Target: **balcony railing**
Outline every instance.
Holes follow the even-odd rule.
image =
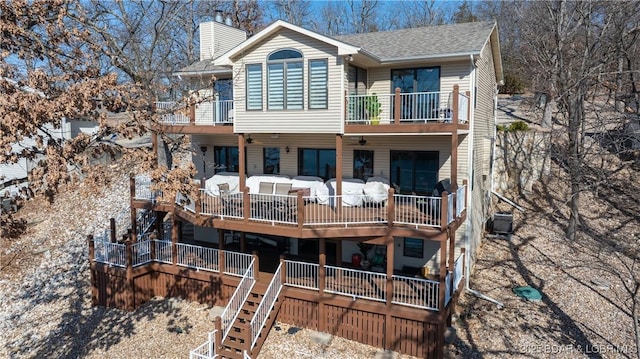
[[[232,124],[234,121],[235,113],[233,100],[222,100],[220,101],[207,101],[198,103],[191,106],[187,106],[183,103],[171,102],[155,102],[156,111],[160,114],[160,122],[167,125],[183,125],[187,124],[204,125],[221,125]]]
[[[412,123],[467,123],[469,119],[469,95],[460,93],[457,84],[452,92],[426,92],[402,93],[397,88],[395,93],[389,94],[347,95],[346,100],[346,124],[365,124],[370,125]],[[375,111],[375,107],[379,107],[380,111]],[[378,105],[370,105],[375,102]]]
[[[255,222],[306,227],[341,226],[346,227],[367,225],[386,225],[390,223],[418,228],[430,227],[436,229],[444,228],[464,213],[466,199],[466,185],[462,185],[454,192],[441,197],[394,194],[388,194],[388,199],[380,203],[372,203],[367,195],[350,194],[346,195],[331,195],[324,197],[303,196],[302,193],[286,195],[248,193],[248,189],[244,192],[230,193],[215,195],[203,188],[199,192],[199,197],[194,199],[177,193],[175,204],[187,211],[198,215],[240,220],[247,219]]]

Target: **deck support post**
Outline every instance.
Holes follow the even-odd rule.
[[[440,227],[442,232],[446,231],[446,230],[448,226],[447,220],[448,202],[448,193],[449,192],[445,191],[441,194],[441,198],[440,219]]]
[[[243,203],[243,219],[245,223],[249,223],[249,219],[251,215],[251,205],[250,198],[251,198],[249,193],[250,191],[249,187],[240,187],[244,189],[242,194],[243,198],[242,205]]]
[[[456,233],[455,229],[450,227],[448,231],[449,233],[448,239],[449,241],[449,262],[448,266],[451,273],[449,280],[450,281],[451,295],[451,306],[447,316],[447,326],[451,326],[452,315],[455,304],[453,300],[453,292],[456,290],[453,286],[454,282],[454,278],[453,274],[455,270],[455,243]]]
[[[459,121],[459,86],[458,84],[454,84],[453,88],[452,99],[452,105],[453,109],[452,114],[452,123],[457,126]]]
[[[395,199],[394,195],[395,193],[394,188],[390,188],[388,192],[387,209],[387,217],[388,227],[391,228],[394,226],[395,216]]]
[[[252,255],[254,262],[253,266],[254,266],[253,270],[254,272],[254,279],[257,281],[259,277],[260,269],[259,271],[260,265],[258,264],[260,264],[258,252],[254,250],[253,252],[252,250]]]
[[[458,164],[458,145],[459,147],[458,138],[458,134],[457,127],[455,127],[451,135],[451,165],[450,169],[451,181],[451,190],[454,194],[457,188]],[[454,203],[454,209],[455,207],[455,201]]]
[[[286,264],[285,259],[286,259],[285,255],[280,255],[281,274],[281,279],[280,279],[283,286],[286,282],[287,273],[286,268]]]
[[[447,250],[446,241],[440,241],[440,257],[439,255],[440,262],[439,279],[438,302],[438,307],[440,322],[439,326],[443,326],[447,323],[444,316],[446,314],[444,313],[446,306],[445,300],[446,286],[445,282],[447,270],[446,266]],[[441,327],[438,331],[438,339],[437,348],[444,348],[444,340],[445,328]],[[444,352],[440,351],[437,358],[442,358]]]
[[[214,319],[214,328],[215,332],[214,341],[214,351],[219,350],[221,350],[222,346],[222,333],[221,318],[222,317],[218,316]]]
[[[171,231],[172,249],[172,264],[175,269],[177,266],[177,244],[179,240],[179,223],[180,223],[175,213],[172,213],[172,227]]]
[[[133,268],[133,260],[132,241],[128,240],[125,244],[126,264],[126,283],[125,306],[126,310],[131,311],[135,309],[134,291]]]
[[[218,231],[219,243],[219,252],[218,250],[219,259],[218,257],[219,271],[220,275],[223,275],[226,269],[225,266],[226,266],[225,259],[225,248],[224,229],[219,229]]]
[[[239,181],[239,188],[245,190],[246,182],[246,174],[245,170],[246,166],[245,159],[246,154],[245,145],[246,147],[244,133],[239,133],[238,136],[239,163],[238,173]],[[247,212],[243,216],[248,217]]]
[[[392,311],[393,289],[393,275],[394,265],[393,261],[394,257],[394,253],[395,241],[393,236],[388,235],[385,238],[387,248],[386,251],[386,286],[385,290],[386,296],[386,308],[385,312],[386,316],[385,321],[384,344],[384,349],[391,350],[395,339]]]
[[[326,331],[326,325],[327,321],[325,317],[324,294],[326,283],[326,267],[325,269],[326,261],[326,238],[319,238],[319,257],[318,280],[319,294],[318,313],[319,317],[318,324],[318,329],[321,333]]]
[[[137,213],[136,209],[133,205],[134,198],[136,197],[135,184],[135,177],[132,172],[130,175],[130,204],[131,226],[131,234],[130,238],[133,242],[137,242],[137,219],[136,217]]]
[[[336,137],[336,172],[335,176],[336,180],[336,195],[338,198],[335,208],[339,219],[342,215],[342,203],[343,205],[342,196],[342,190],[343,172],[342,168],[343,152],[343,138],[341,134],[337,134]]]
[[[394,124],[398,125],[400,124],[401,108],[401,98],[400,91],[401,91],[399,87],[396,87],[394,91],[394,115],[393,113]]]
[[[303,228],[304,222],[304,201],[303,194],[301,190],[300,189],[297,193],[296,202],[297,200],[297,227],[299,232],[301,232]]]
[[[115,218],[111,217],[113,218],[110,218],[110,239],[112,243],[115,243],[117,241],[116,234],[117,234],[116,223]]]
[[[91,298],[92,306],[98,306],[98,293],[96,273],[92,266],[95,262],[95,244],[94,240],[93,235],[88,235],[87,240],[89,248],[90,275],[91,287]]]
[[[206,178],[203,177],[200,182],[200,187],[197,193],[194,206],[195,216],[198,217],[203,211],[203,204],[202,200],[203,194],[205,188],[205,184]]]

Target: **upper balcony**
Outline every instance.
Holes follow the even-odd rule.
[[[401,93],[399,89],[390,94],[346,95],[344,103],[345,134],[352,133],[386,133],[390,132],[409,133],[423,133],[427,132],[450,133],[460,130],[469,130],[470,110],[469,92],[460,93],[456,84],[452,91]],[[190,105],[177,102],[155,102],[155,109],[160,116],[160,122],[166,132],[193,133],[233,133],[235,121],[243,121],[242,116],[248,112],[240,111],[237,117],[234,100],[214,101],[207,100]],[[262,114],[266,119],[274,115],[265,110]]]

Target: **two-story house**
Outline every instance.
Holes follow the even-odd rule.
[[[278,20],[250,38],[218,20],[201,26],[201,60],[177,73],[193,87],[192,105],[178,112],[165,112],[175,105],[158,102],[157,109],[163,112],[161,132],[190,134],[200,189],[198,198],[163,199],[152,192],[142,176],[132,181],[133,207],[173,213],[171,242],[153,239],[151,244],[128,244],[126,268],[154,261],[156,266],[129,272],[127,279],[147,289],[145,294],[129,294],[129,308],[151,295],[177,295],[228,305],[205,344],[191,352],[193,358],[256,355],[275,319],[333,334],[379,347],[423,357],[441,357],[446,328],[455,302],[451,300],[478,247],[487,210],[485,199],[489,190],[497,87],[503,77],[496,23],[479,22],[330,37]],[[99,263],[111,263],[96,240],[92,272],[100,277]],[[194,243],[183,243],[185,225],[194,225]],[[117,306],[102,294],[93,295],[96,303]],[[153,279],[139,279],[154,271]]]

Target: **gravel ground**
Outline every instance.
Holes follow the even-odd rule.
[[[448,347],[446,358],[491,358],[495,357],[558,358],[598,357],[611,358],[635,358],[634,332],[630,312],[630,300],[624,286],[631,284],[631,276],[638,276],[638,267],[624,267],[632,264],[623,253],[636,253],[640,243],[637,201],[628,206],[615,207],[588,193],[582,197],[587,226],[575,242],[565,241],[562,230],[567,214],[558,209],[566,194],[559,190],[562,176],[555,176],[549,185],[553,192],[538,185],[537,192],[519,201],[528,211],[515,214],[515,232],[511,239],[487,239],[480,252],[471,286],[480,292],[503,303],[504,309],[469,294],[462,295],[455,324],[459,339]],[[90,197],[79,188],[64,194],[52,208],[33,200],[25,209],[29,215],[30,227],[26,235],[16,240],[2,242],[0,284],[0,357],[15,358],[150,358],[170,358],[187,357],[189,351],[204,342],[212,327],[207,306],[182,300],[156,298],[133,313],[90,306],[86,235],[107,225],[107,219],[127,207],[128,189],[126,175],[101,193]],[[379,349],[335,337],[325,349],[312,340],[313,332],[305,329],[290,335],[288,325],[278,324],[267,339],[260,358],[296,357],[363,358],[385,357]],[[513,295],[512,287],[529,285],[542,290],[543,298],[541,302],[526,302]],[[630,208],[635,212],[627,213],[624,208]]]

